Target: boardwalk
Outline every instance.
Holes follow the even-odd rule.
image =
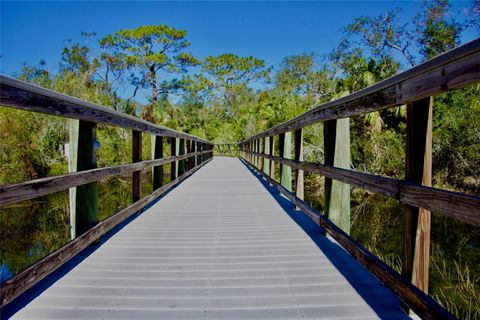
[[[169,193],[152,207],[125,226],[13,316],[14,319],[373,319],[402,319],[407,317],[400,309],[396,298],[338,246],[319,234],[318,228],[277,194],[270,191],[238,158],[214,158],[211,162]]]

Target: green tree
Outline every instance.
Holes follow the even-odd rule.
[[[411,45],[413,41],[411,32],[408,27],[408,24],[400,24],[399,19],[400,9],[395,9],[374,17],[366,16],[362,16],[357,18],[351,23],[344,28],[344,37],[349,39],[356,36],[359,37],[359,45],[368,48],[371,52],[373,56],[383,58],[391,55],[393,50],[400,53],[411,67],[415,64],[414,58],[411,52]]]
[[[216,56],[211,56],[207,57],[202,65],[202,75],[197,77],[203,88],[205,88],[212,94],[220,97],[225,100],[226,104],[230,106],[234,106],[240,94],[247,89],[249,85],[255,82],[263,81],[269,79],[269,70],[263,60],[251,56],[247,57],[243,57],[229,53]]]
[[[449,11],[451,6],[448,0],[438,0],[428,1],[424,0],[422,5],[423,9],[414,19],[416,32],[418,35],[418,41],[421,53],[426,60],[434,57],[457,46],[459,43],[461,33],[464,29],[465,25],[455,20],[452,13]]]
[[[306,98],[309,103],[316,103],[323,99],[327,99],[332,96],[335,90],[335,84],[331,71],[327,69],[325,65],[319,66],[315,53],[289,56],[284,58],[281,64],[281,68],[275,76],[275,83],[277,89],[286,93],[291,93],[300,95]]]
[[[157,103],[159,94],[167,94],[178,90],[182,84],[178,79],[173,79],[169,78],[164,74],[174,74],[185,73],[187,67],[199,64],[199,61],[191,54],[184,51],[190,44],[186,39],[186,31],[175,29],[166,25],[152,25],[150,26],[141,26],[135,29],[124,29],[107,36],[101,40],[101,46],[109,51],[109,53],[105,53],[104,58],[112,62],[124,64],[129,68],[137,70],[140,74],[131,78],[133,84],[138,87],[143,88],[151,88],[152,95],[151,97],[152,103],[144,108],[142,115],[144,119],[155,122],[153,110]],[[160,83],[159,76],[162,71],[165,76]]]

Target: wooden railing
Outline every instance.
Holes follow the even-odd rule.
[[[214,148],[214,155],[216,156],[220,156],[237,157],[240,155],[240,151],[238,143],[234,142],[236,143],[215,143]]]
[[[20,109],[49,114],[73,119],[70,124],[70,173],[67,174],[0,186],[0,206],[6,205],[50,194],[70,188],[70,209],[72,240],[57,250],[1,284],[0,293],[0,306],[3,307],[63,264],[71,258],[121,222],[138,212],[151,202],[189,176],[210,160],[213,155],[213,144],[197,137],[156,125],[122,113],[4,76],[0,76],[0,105]],[[132,163],[106,167],[97,168],[95,153],[96,127],[98,123],[120,127],[132,130]],[[132,204],[105,220],[98,222],[98,181],[107,177],[119,176],[132,173]],[[153,168],[153,192],[141,199],[141,171],[148,168]],[[153,160],[142,160],[142,132],[153,134]],[[164,184],[164,175],[163,168],[164,164],[170,164],[170,182]],[[170,139],[171,156],[164,157],[164,139]]]
[[[295,118],[240,142],[241,157],[319,225],[383,283],[397,294],[404,304],[424,319],[455,319],[452,315],[427,295],[430,236],[430,211],[476,226],[480,226],[480,197],[453,192],[431,187],[432,121],[432,96],[444,92],[475,84],[480,81],[480,39],[477,39],[393,77],[340,99],[322,104]],[[398,106],[407,104],[407,134],[405,179],[401,180],[350,170],[350,148],[349,117]],[[349,227],[350,185],[396,199],[405,205],[402,265],[402,275],[385,264],[348,235]],[[323,121],[325,163],[303,162],[303,128]],[[326,215],[321,214],[304,201],[304,172],[318,173],[325,176]],[[274,163],[280,163],[280,183],[275,182]],[[278,134],[279,155],[274,155],[274,143]],[[291,149],[292,131],[294,135],[294,157]],[[296,176],[292,179],[292,167]],[[295,186],[293,193],[292,180]]]

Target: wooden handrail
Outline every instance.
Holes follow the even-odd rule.
[[[212,159],[209,159],[201,164],[159,188],[143,198],[105,220],[100,222],[83,234],[27,268],[13,277],[3,282],[0,287],[0,307],[3,307],[47,276],[84,249],[110,230],[136,213],[157,198],[184,180]]]
[[[442,319],[456,319],[453,315],[446,310],[432,298],[417,288],[404,278],[396,271],[390,267],[356,241],[322,214],[314,209],[306,202],[301,199],[257,168],[249,160],[242,158],[249,166],[277,189],[283,195],[299,208],[330,235],[362,265],[386,286],[393,290],[398,297],[409,306],[423,319],[439,320]]]
[[[432,175],[432,96],[444,92],[475,84],[480,82],[480,42],[479,38],[399,74],[367,88],[337,100],[322,104],[294,118],[239,142],[241,157],[251,165],[293,203],[322,227],[374,275],[402,299],[405,309],[411,308],[424,319],[450,319],[454,317],[424,292],[428,292],[428,281],[430,238],[430,211],[480,227],[480,197],[431,187]],[[350,170],[350,128],[348,118],[407,103],[407,134],[405,179],[396,179]],[[350,225],[350,185],[400,200],[404,205],[404,223],[402,257],[402,276],[394,271],[348,236]],[[325,163],[305,162],[302,157],[303,139],[302,128],[323,121]],[[325,179],[325,216],[318,213],[304,201],[303,171],[324,175]],[[280,183],[275,182],[274,163],[280,164]],[[273,150],[274,138],[277,134],[279,156],[275,156]],[[291,153],[292,132],[295,133],[294,160]],[[292,179],[291,168],[295,169],[295,179]],[[295,195],[293,192],[292,180],[295,181]]]
[[[480,82],[480,39],[476,39],[425,62],[408,70],[369,87],[334,101],[324,103],[294,118],[253,136],[240,142],[245,143],[266,137],[303,128],[310,125],[324,121],[349,117],[363,114],[405,104],[426,97],[474,84]]]
[[[406,204],[427,209],[451,218],[474,225],[480,226],[480,197],[414,184],[403,180],[384,177],[326,165],[319,163],[298,161],[270,155],[262,153],[251,153],[251,154],[283,164],[293,168],[307,172],[322,174],[324,176],[333,179],[379,194],[385,195],[398,200]]]
[[[20,109],[43,113],[97,123],[106,124],[148,133],[165,137],[172,137],[197,141],[209,144],[213,143],[195,136],[164,127],[156,125],[144,120],[101,106],[73,97],[69,96],[2,75],[0,75],[0,105]]]
[[[9,303],[114,227],[146,206],[159,196],[179,183],[208,162],[213,155],[213,143],[182,132],[159,126],[125,114],[72,97],[0,75],[0,105],[74,119],[70,125],[70,139],[71,149],[75,149],[74,158],[75,166],[71,173],[67,174],[0,186],[0,206],[34,198],[69,189],[72,240],[57,250],[1,284],[0,293],[0,309]],[[96,168],[95,150],[93,146],[96,138],[96,123],[121,127],[132,130],[132,163],[100,168]],[[132,204],[104,221],[98,221],[98,189],[97,182],[107,177],[119,176],[132,173]],[[153,168],[153,192],[141,199],[141,170]],[[153,148],[154,160],[142,160],[142,132],[152,134],[155,139]],[[163,185],[163,168],[158,167],[171,162],[171,181]],[[163,157],[163,137],[170,137],[171,157]]]
[[[111,177],[123,175],[157,166],[167,164],[172,162],[191,158],[195,156],[211,153],[211,151],[201,151],[177,156],[173,156],[164,158],[133,163],[129,164],[105,167],[71,173],[63,175],[49,177],[12,184],[0,185],[0,206],[15,203],[21,201],[35,198],[64,190],[70,188],[101,180],[107,177]]]

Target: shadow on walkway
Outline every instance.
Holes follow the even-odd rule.
[[[367,270],[362,266],[344,249],[332,239],[323,235],[323,229],[320,227],[305,214],[301,211],[296,209],[295,205],[282,195],[262,177],[262,175],[253,170],[245,161],[240,160],[243,164],[259,181],[283,209],[306,233],[316,244],[318,247],[365,301],[377,314],[381,319],[411,319],[400,307],[400,301],[391,291],[382,284]]]
[[[120,231],[129,224],[168,194],[190,178],[190,177],[182,181],[163,194],[158,197],[143,208],[113,228],[104,235],[96,242],[90,245],[72,258],[53,272],[26,291],[3,308],[0,313],[0,319],[8,319],[32,301],[78,265],[99,248],[114,235]]]

